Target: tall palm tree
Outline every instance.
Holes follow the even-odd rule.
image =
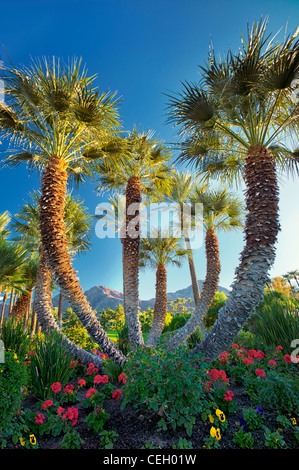
[[[155,198],[164,193],[169,184],[170,167],[168,163],[171,156],[169,152],[162,143],[148,131],[140,134],[136,128],[126,138],[126,145],[131,158],[121,163],[116,161],[113,165],[108,165],[104,162],[97,164],[99,182],[98,191],[115,189],[125,195],[126,200],[125,223],[122,240],[123,248],[124,302],[125,316],[128,327],[130,343],[135,347],[143,344],[143,340],[139,318],[138,306],[139,302],[139,277],[138,273],[140,238],[140,215],[142,196]]]
[[[168,349],[172,349],[185,342],[190,335],[195,332],[199,325],[204,326],[204,318],[213,301],[218,288],[220,271],[220,265],[219,248],[217,232],[224,231],[229,231],[242,227],[243,206],[240,199],[236,197],[225,188],[213,190],[203,190],[199,188],[195,192],[191,199],[193,204],[198,203],[203,204],[204,211],[203,216],[203,224],[205,232],[206,270],[206,275],[201,294],[200,300],[190,318],[184,326],[180,328],[167,344]]]
[[[198,175],[192,175],[189,171],[185,170],[184,172],[174,171],[171,177],[172,183],[166,200],[173,202],[179,206],[179,212],[178,217],[181,223],[186,248],[188,251],[188,261],[193,295],[195,306],[199,305],[200,295],[193,254],[190,241],[190,235],[188,231],[188,224],[184,220],[184,209],[190,204],[190,200],[194,194],[194,192],[200,183]],[[207,186],[202,185],[202,189]]]
[[[146,341],[146,346],[154,347],[158,342],[164,326],[167,312],[167,275],[166,266],[171,264],[181,268],[182,262],[188,253],[187,250],[182,248],[180,239],[161,233],[161,230],[152,230],[151,237],[143,238],[141,240],[139,265],[142,267],[149,267],[156,270],[156,289],[154,311],[153,322]]]
[[[299,277],[299,270],[292,270],[294,271],[290,271],[288,274],[292,277],[290,278],[294,279],[298,287],[299,287],[298,279]]]
[[[299,42],[295,34],[281,42],[275,42],[266,34],[267,20],[261,20],[248,29],[247,37],[242,37],[242,48],[235,55],[231,50],[224,59],[217,58],[211,46],[208,63],[200,69],[200,84],[186,83],[182,92],[170,99],[170,121],[174,121],[187,136],[182,146],[181,160],[194,164],[198,171],[204,172],[209,176],[228,177],[232,180],[244,178],[246,189],[246,204],[245,245],[240,258],[240,263],[236,271],[231,293],[224,307],[220,310],[218,319],[213,326],[209,334],[195,350],[205,352],[207,360],[215,358],[230,345],[263,296],[265,284],[268,278],[268,272],[275,259],[275,245],[279,230],[278,209],[279,195],[276,170],[298,171],[298,154],[287,149],[283,142],[287,134],[298,129],[298,103],[292,101],[293,82],[299,75]]]
[[[82,253],[90,249],[90,234],[92,219],[83,205],[83,201],[78,197],[73,196],[71,192],[66,193],[64,219],[66,225],[66,229],[65,233],[67,238],[68,250],[73,260],[77,253]],[[35,190],[30,197],[30,202],[26,202],[19,212],[12,219],[11,227],[16,233],[12,240],[19,241],[26,247],[29,252],[38,254],[41,243],[39,215],[39,193]],[[59,296],[58,321],[60,328],[62,324],[62,308],[63,296],[61,290]]]
[[[106,334],[87,301],[72,265],[71,257],[68,248],[64,218],[67,184],[70,174],[76,182],[84,179],[84,175],[91,175],[91,162],[98,158],[104,159],[115,155],[115,148],[119,149],[117,134],[119,124],[115,94],[101,93],[94,89],[94,77],[88,77],[85,69],[82,70],[80,62],[75,60],[69,64],[61,64],[59,60],[53,58],[52,64],[47,61],[34,63],[30,68],[5,68],[1,78],[5,85],[7,105],[0,103],[0,127],[4,136],[9,136],[18,153],[10,155],[7,160],[8,164],[15,165],[25,160],[31,169],[36,167],[43,172],[39,205],[40,213],[40,225],[42,245],[50,267],[61,290],[82,323],[99,346],[112,358],[120,362],[124,362],[124,356]]]
[[[290,273],[292,272],[289,272],[287,273],[283,275],[282,274],[282,279],[287,282],[288,282],[292,295],[294,295],[294,287],[292,283],[291,282],[294,278],[292,274]]]

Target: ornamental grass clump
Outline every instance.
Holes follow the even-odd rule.
[[[54,331],[45,335],[44,338],[40,337],[36,338],[35,345],[35,350],[33,355],[31,355],[31,361],[30,368],[32,384],[32,389],[38,398],[44,400],[53,395],[53,391],[51,389],[51,385],[57,382],[65,385],[69,379],[73,372],[70,366],[72,362],[72,357],[70,357],[63,343],[63,337],[59,332]]]
[[[23,320],[18,320],[12,317],[13,318],[4,319],[2,326],[0,339],[4,342],[5,348],[14,351],[20,358],[24,358],[28,352],[30,346],[31,338],[31,334],[30,329],[23,326]]]

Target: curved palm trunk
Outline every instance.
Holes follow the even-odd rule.
[[[13,305],[14,290],[13,288],[11,289],[10,300],[9,309],[8,316],[10,316]]]
[[[34,307],[36,312],[38,321],[44,332],[46,332],[55,330],[61,333],[52,312],[51,287],[51,278],[52,274],[47,265],[46,257],[44,252],[40,249],[40,261],[38,269],[36,285],[35,290],[36,288]],[[88,352],[78,346],[71,341],[64,335],[63,335],[64,344],[69,352],[75,356],[80,361],[86,365],[88,365],[92,362],[96,367],[101,368],[102,366],[102,361],[99,357]]]
[[[167,344],[166,347],[171,350],[182,344],[187,340],[189,336],[195,332],[196,328],[200,325],[213,301],[213,300],[218,288],[220,269],[219,249],[218,240],[215,231],[209,228],[206,232],[205,242],[206,258],[207,262],[206,275],[201,295],[200,300],[192,315],[183,327],[180,328]]]
[[[158,265],[156,273],[156,290],[154,310],[153,322],[146,341],[146,346],[153,347],[157,344],[159,340],[164,327],[167,313],[167,276],[166,269],[164,265]]]
[[[247,213],[245,231],[245,245],[241,255],[241,261],[235,272],[235,280],[232,286],[232,290],[224,306],[220,309],[218,317],[206,338],[195,348],[193,352],[201,352],[205,354],[207,360],[214,360],[222,352],[229,347],[264,295],[264,286],[269,281],[268,272],[275,259],[275,244],[279,230],[278,211],[279,196],[274,161],[272,155],[266,148],[257,146],[249,150],[245,163],[246,203]]]
[[[9,316],[14,318],[18,321],[26,316],[27,314],[28,309],[31,305],[32,293],[34,286],[30,286],[27,290],[20,294],[16,303],[12,308],[11,312]]]
[[[2,326],[3,320],[5,308],[6,303],[8,296],[8,295],[5,291],[3,298],[2,308],[0,322],[0,329]]]
[[[67,241],[65,233],[66,229],[64,221],[65,201],[68,175],[64,161],[58,158],[51,158],[43,175],[42,180],[40,203],[40,227],[42,244],[49,264],[49,268],[54,272],[56,280],[66,300],[67,300],[80,321],[94,340],[105,353],[116,362],[123,363],[127,360],[125,357],[107,335],[96,317],[94,312],[87,301],[75,272],[72,266],[70,254],[68,253]]]
[[[60,330],[62,327],[62,323],[63,305],[63,295],[61,291],[60,290],[59,296],[58,313],[58,323]]]
[[[194,260],[193,256],[189,237],[185,234],[184,236],[186,249],[188,250],[188,259],[191,282],[195,306],[196,308],[199,303],[200,299],[200,294],[196,272]]]
[[[129,340],[134,348],[143,345],[143,339],[139,317],[139,250],[140,246],[139,221],[139,206],[141,202],[141,186],[139,178],[135,177],[130,177],[127,183],[126,192],[126,226],[125,235],[123,241],[123,264],[124,286],[125,301],[124,305],[125,311],[125,318],[128,326],[129,334]]]

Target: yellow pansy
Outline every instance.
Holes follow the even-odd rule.
[[[296,426],[297,424],[296,420],[293,416],[293,418],[291,418],[292,422],[292,424]]]
[[[17,359],[18,357],[16,353],[15,353],[13,357],[15,358],[13,359]]]
[[[216,410],[216,415],[222,423],[223,422],[225,421],[225,414],[219,409]]]
[[[214,419],[212,415],[210,413],[208,416],[211,423],[214,423]]]
[[[36,438],[34,434],[30,434],[29,436],[30,440],[30,443],[33,445],[37,444],[36,443]]]
[[[19,439],[21,445],[24,446],[25,444],[25,442],[23,438],[21,436]]]
[[[215,427],[211,427],[210,431],[210,435],[213,437],[214,437],[218,440],[222,439],[221,438],[220,429],[218,428],[216,429]]]

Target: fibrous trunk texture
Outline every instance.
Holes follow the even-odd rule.
[[[42,244],[49,264],[49,268],[53,271],[57,283],[66,299],[82,324],[86,329],[90,335],[103,351],[115,362],[124,363],[126,358],[117,347],[109,338],[100,324],[94,312],[87,301],[73,267],[70,255],[68,251],[67,239],[65,234],[66,228],[64,220],[65,202],[68,176],[64,161],[58,158],[51,158],[43,175],[42,180],[40,203],[40,227]]]
[[[200,294],[196,272],[194,260],[192,252],[190,240],[187,234],[184,236],[185,240],[185,244],[186,248],[188,251],[188,259],[191,282],[195,307],[199,304],[200,298]]]
[[[205,239],[206,261],[206,277],[203,286],[200,299],[192,315],[183,327],[180,328],[167,344],[167,349],[173,349],[184,343],[192,333],[193,334],[202,321],[212,303],[218,288],[220,269],[219,249],[218,240],[215,231],[212,229],[207,229]]]
[[[151,347],[155,347],[159,340],[164,327],[167,313],[167,276],[166,269],[164,265],[158,265],[156,273],[156,295],[154,309],[153,322],[146,341],[146,346]]]
[[[31,305],[32,293],[34,286],[34,285],[28,287],[26,291],[22,292],[18,297],[16,304],[13,306],[10,314],[9,317],[14,318],[18,321],[26,316],[28,309]]]
[[[63,295],[61,291],[60,290],[59,296],[58,313],[58,322],[59,328],[62,328],[62,324],[63,306]]]
[[[240,263],[235,272],[235,280],[225,305],[220,309],[217,320],[204,340],[193,351],[204,353],[207,360],[214,360],[222,352],[229,347],[260,301],[263,297],[265,284],[269,282],[268,273],[275,259],[275,245],[280,227],[278,219],[278,205],[279,199],[274,160],[271,154],[266,148],[258,146],[250,149],[245,160],[246,206],[245,245],[241,254]]]
[[[38,269],[35,291],[35,295],[34,308],[37,316],[38,322],[44,332],[50,332],[54,330],[59,331],[61,335],[58,325],[52,312],[51,285],[51,280],[52,274],[47,265],[47,262],[45,254],[41,248],[40,251],[40,261]],[[64,335],[63,336],[64,344],[69,353],[74,355],[74,357],[86,365],[93,363],[97,368],[102,368],[102,362],[101,358],[88,352],[81,348],[71,341]]]
[[[123,262],[124,290],[125,300],[124,304],[125,312],[125,319],[128,326],[129,336],[129,341],[133,347],[137,347],[143,344],[143,339],[139,317],[139,261],[140,233],[139,210],[142,196],[140,180],[136,177],[130,177],[127,183],[126,192],[126,227],[123,242]]]
[[[5,307],[8,296],[8,295],[5,291],[3,298],[1,314],[0,323],[0,327],[2,326],[4,315]]]

